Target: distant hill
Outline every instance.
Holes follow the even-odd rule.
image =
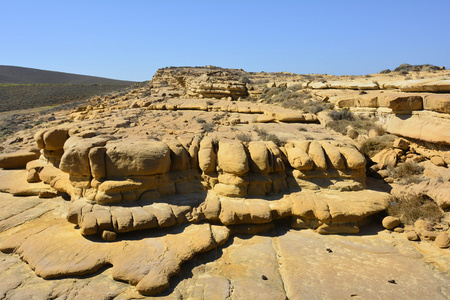
[[[99,77],[82,75],[36,69],[21,67],[0,65],[0,84],[86,84],[90,85],[95,84],[100,84],[107,85],[105,84],[118,85],[130,85],[136,82],[131,81],[125,81],[105,78]]]

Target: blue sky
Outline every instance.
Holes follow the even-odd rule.
[[[316,73],[357,75],[375,73],[387,68],[393,69],[402,63],[419,64],[429,63],[450,68],[450,1],[380,0],[340,1],[336,0],[282,1],[246,0],[210,1],[90,0],[25,1],[17,0],[0,0],[0,65],[11,65],[137,81],[149,80],[158,68],[169,66],[198,66],[211,65],[234,68],[241,68],[247,71],[285,71],[304,74]]]

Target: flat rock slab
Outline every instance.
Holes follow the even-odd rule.
[[[55,205],[48,204],[50,205],[43,204],[44,200],[34,196],[30,197],[18,197],[8,194],[0,193],[0,232],[10,229],[27,222],[38,218],[51,210],[55,209]]]
[[[332,299],[341,299],[359,296],[364,299],[421,298],[426,296],[430,299],[447,299],[450,295],[450,256],[447,249],[438,249],[428,242],[418,244],[407,241],[399,234],[382,231],[368,235],[347,236],[335,235],[322,236],[310,230],[299,230],[279,229],[266,235],[238,235],[229,240],[224,247],[202,254],[189,257],[183,265],[170,263],[174,254],[183,255],[183,247],[192,249],[192,233],[196,238],[212,234],[204,225],[192,225],[175,234],[156,234],[145,239],[140,239],[134,236],[127,240],[110,243],[84,239],[74,230],[72,225],[42,216],[41,219],[24,224],[15,229],[0,234],[0,244],[3,248],[14,240],[21,245],[16,251],[37,271],[46,268],[44,261],[53,262],[59,271],[68,265],[101,261],[109,261],[114,267],[89,270],[93,275],[73,278],[65,276],[57,280],[45,280],[37,276],[17,255],[0,253],[0,296],[9,299],[27,298],[31,295],[37,295],[43,299],[55,297],[81,299],[95,295],[95,299],[129,299],[144,298],[134,287],[113,278],[136,283],[135,279],[149,271],[153,273],[151,278],[159,278],[160,273],[154,274],[160,267],[181,268],[181,272],[172,278],[170,288],[162,295],[162,299]],[[22,241],[25,236],[36,244],[36,238],[41,238],[45,230],[51,237],[52,244],[47,244],[48,249],[28,246]],[[437,267],[424,261],[433,261],[439,257]],[[160,252],[157,245],[169,250]],[[37,259],[43,250],[46,254]],[[32,258],[28,256],[37,249]],[[180,247],[174,252],[177,243]],[[45,229],[37,225],[38,221]]]
[[[446,299],[450,296],[450,276],[444,269],[450,270],[450,254],[437,248],[430,243],[423,243],[421,252],[415,247],[416,243],[411,243],[398,234],[382,231],[377,234],[350,236],[333,235],[323,236],[309,230],[279,230],[274,236],[244,236],[235,237],[218,253],[203,254],[194,261],[188,262],[185,268],[189,272],[179,274],[175,279],[180,281],[171,296],[181,294],[184,298],[203,299],[347,299],[354,297],[361,299]],[[216,281],[216,297],[208,298],[206,293],[211,289],[208,285]],[[425,261],[430,261],[441,256],[440,270]]]
[[[35,197],[16,197],[0,193],[1,206],[0,223],[8,221],[10,225],[1,227],[0,238],[0,249],[18,254],[0,253],[0,298],[11,299],[52,298],[83,299],[127,299],[146,298],[142,295],[163,292],[161,299],[309,299],[361,297],[365,299],[380,298],[412,298],[447,299],[450,295],[450,255],[447,249],[439,249],[429,242],[414,243],[406,240],[401,234],[393,233],[379,229],[370,234],[350,236],[336,235],[320,235],[310,230],[290,230],[286,228],[279,228],[264,235],[238,235],[230,238],[223,247],[215,248],[227,240],[230,231],[224,226],[213,226],[208,224],[186,225],[160,230],[128,233],[115,243],[106,243],[95,237],[87,239],[63,218],[69,202],[58,199],[45,200]],[[32,215],[33,210],[46,206],[46,212]]]
[[[280,258],[280,271],[283,277],[286,293],[289,299],[343,299],[358,296],[364,299],[378,298],[383,299],[405,298],[414,299],[446,299],[450,296],[449,277],[435,269],[421,260],[421,256],[414,248],[412,243],[396,244],[389,235],[373,236],[328,236],[324,238],[310,231],[290,231],[285,234],[276,238],[275,245]]]
[[[23,196],[36,196],[43,192],[57,192],[48,185],[42,182],[32,183],[27,183],[27,171],[22,169],[20,170],[8,170],[0,169],[0,192],[8,193]]]
[[[213,226],[208,224],[192,225],[185,227],[179,227],[158,236],[148,237],[134,236],[134,239],[112,243],[105,243],[100,240],[83,238],[74,228],[72,224],[59,217],[49,216],[26,223],[16,232],[6,232],[0,236],[0,250],[4,252],[13,252],[19,254],[22,260],[28,263],[38,276],[46,279],[73,276],[81,276],[91,274],[108,265],[112,265],[112,275],[114,279],[128,282],[135,286],[141,294],[153,294],[161,292],[169,286],[169,278],[179,271],[181,263],[192,258],[195,254],[213,249],[227,240],[230,231],[225,227]]]
[[[102,273],[84,278],[70,278],[55,280],[46,280],[39,277],[16,255],[13,255],[0,253],[0,299],[76,299],[80,300],[85,299],[112,299],[122,293],[126,293],[131,287],[126,283],[114,281],[111,276],[111,269],[102,270]]]

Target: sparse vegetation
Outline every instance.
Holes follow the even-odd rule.
[[[369,157],[372,157],[382,150],[388,148],[392,148],[395,137],[394,135],[381,135],[376,137],[370,138],[366,140],[362,143],[362,147],[363,153]]]
[[[416,220],[422,219],[427,220],[433,222],[439,222],[444,215],[443,211],[439,207],[435,202],[425,196],[421,195],[406,195],[392,203],[388,210],[388,214],[392,216],[399,217],[403,224],[413,225]]]
[[[384,134],[384,130],[378,123],[377,125],[378,118],[371,118],[359,117],[355,116],[347,109],[343,109],[339,111],[330,111],[329,116],[334,120],[326,125],[326,126],[331,129],[342,134],[347,134],[348,125],[355,129],[358,133],[362,134],[366,134],[372,129],[376,130],[380,136]]]
[[[405,64],[402,64],[393,71],[398,72],[399,72],[402,74],[406,74],[411,71],[432,71],[441,70],[441,68],[440,67],[428,64],[418,65],[412,65],[404,63]]]
[[[212,119],[213,121],[217,121],[220,120],[224,118],[226,114],[224,113],[220,114],[215,114],[213,118]]]
[[[333,109],[333,104],[313,100],[313,98],[308,92],[304,91],[296,91],[296,87],[301,87],[298,85],[287,89],[283,88],[271,88],[264,94],[260,97],[268,103],[280,103],[283,107],[291,109],[302,110],[306,112],[317,113],[323,110]]]
[[[285,91],[287,89],[285,88],[281,88],[274,87],[270,88],[265,88],[260,96],[260,99],[264,100],[269,103],[271,103],[273,102],[272,97],[281,93]]]
[[[316,114],[319,112],[333,109],[334,105],[333,104],[319,101],[308,101],[307,103],[306,101],[302,109],[303,111],[311,113]]]
[[[206,123],[206,120],[204,118],[198,117],[196,119],[197,123],[202,124]]]
[[[55,105],[75,101],[87,99],[93,96],[126,90],[132,86],[126,85],[103,85],[95,84],[91,85],[77,84],[72,85],[70,84],[8,84],[6,85],[0,85],[0,99],[2,99],[0,106],[0,111],[5,111],[18,110],[26,108],[31,108]]]
[[[244,83],[249,84],[253,82],[247,77],[243,76],[239,78],[239,82],[240,82]]]
[[[274,134],[271,134],[269,133],[265,130],[258,127],[254,127],[253,129],[263,141],[272,141],[279,146],[285,143]]]
[[[241,134],[237,134],[236,137],[238,140],[244,143],[248,143],[251,142],[252,138],[251,134],[249,133],[239,133]]]
[[[423,180],[422,175],[424,168],[417,163],[408,161],[408,162],[398,164],[395,168],[390,167],[387,169],[389,173],[390,177],[396,179],[399,184],[404,184],[404,185],[412,183],[418,183]]]
[[[212,123],[206,123],[206,122],[202,124],[202,129],[206,132],[213,132],[215,127],[216,126]]]
[[[355,118],[354,116],[349,109],[344,109],[346,108],[339,110],[335,110],[331,111],[328,115],[335,121],[345,120],[349,121],[353,121]]]

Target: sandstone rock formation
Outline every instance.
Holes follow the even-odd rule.
[[[352,251],[339,252],[343,242],[335,240],[334,234],[356,234],[372,216],[379,217],[394,201],[387,187],[366,179],[366,166],[379,175],[408,161],[421,162],[431,179],[407,188],[410,193],[426,195],[445,209],[449,206],[447,195],[450,135],[448,136],[447,81],[434,78],[420,81],[356,79],[327,77],[315,78],[286,73],[274,78],[266,74],[251,74],[240,70],[207,68],[167,68],[159,70],[151,81],[128,93],[95,98],[86,106],[57,117],[55,121],[32,132],[23,133],[27,142],[22,152],[2,154],[0,165],[0,191],[22,196],[32,196],[22,202],[6,197],[4,207],[11,206],[0,217],[0,250],[17,254],[43,279],[92,274],[108,266],[112,266],[107,272],[116,280],[130,283],[140,294],[153,295],[170,288],[170,281],[194,256],[228,244],[223,256],[214,258],[221,271],[205,270],[203,275],[194,277],[202,291],[187,286],[182,297],[201,298],[253,298],[262,291],[270,298],[292,298],[299,293],[306,296],[312,295],[294,282],[307,279],[304,275],[294,275],[296,269],[314,264],[296,261],[300,249],[311,255],[319,245],[311,240],[312,231],[330,235],[334,248],[329,254],[337,252],[346,262]],[[369,159],[362,152],[361,143],[369,136],[356,130],[353,139],[323,128],[327,115],[304,107],[311,105],[327,105],[331,103],[368,116],[377,116],[387,131],[404,137]],[[398,265],[401,270],[414,267],[422,272],[422,264],[410,264],[393,246],[383,243],[374,255],[358,254],[361,258],[376,261],[378,256],[394,251],[401,261]],[[276,105],[279,94],[270,95],[271,91],[292,93],[289,99],[305,106],[296,110]],[[445,276],[427,270],[426,279],[437,278],[442,292],[431,292],[436,298],[448,296]],[[445,237],[427,229],[418,231],[421,239],[435,238],[444,252]],[[135,297],[127,285],[110,283],[114,298],[127,289],[126,299]],[[397,234],[404,231],[408,240],[416,240],[415,232],[406,228],[384,234]],[[252,265],[244,260],[253,256],[266,260],[268,264]],[[400,224],[389,217],[383,221],[384,228],[393,229]],[[347,298],[339,287],[332,284],[333,288],[320,295],[328,297],[332,290]],[[406,191],[395,182],[391,194],[398,196]],[[240,234],[255,234],[248,242],[241,240]],[[333,267],[336,272],[345,265],[335,260]],[[257,235],[271,230],[275,237]],[[366,290],[360,289],[354,294],[369,295]],[[359,240],[366,247],[372,249],[370,242]],[[230,263],[240,265],[235,269],[228,267]],[[55,293],[46,293],[47,297],[58,297]],[[321,266],[331,262],[319,260]],[[93,284],[104,282],[92,279]]]

